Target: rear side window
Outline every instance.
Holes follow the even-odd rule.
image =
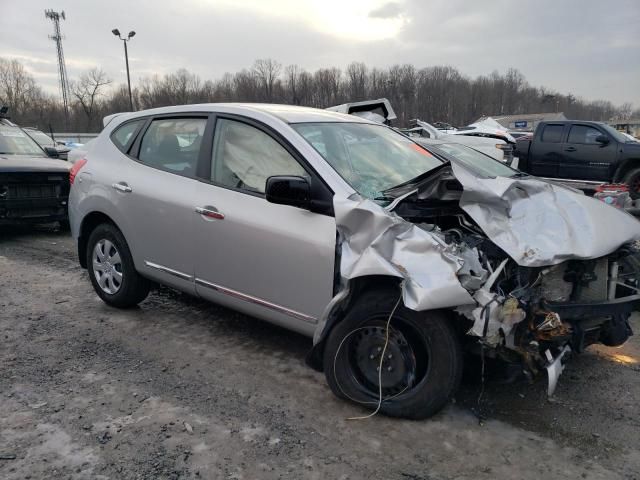
[[[130,141],[140,125],[145,121],[141,119],[141,120],[134,121],[126,123],[120,126],[112,133],[111,138],[114,143],[120,150],[124,152]]]
[[[174,118],[172,119],[159,119],[153,120],[142,138],[139,156],[139,160],[146,165],[189,177],[195,177],[198,160],[203,136],[207,121],[207,118]]]
[[[575,125],[571,127],[568,141],[569,143],[586,144],[594,144],[599,145],[595,139],[602,134],[598,129],[589,126],[581,125]]]
[[[542,135],[542,142],[551,143],[561,143],[562,139],[562,135],[564,127],[563,125],[545,125]]]

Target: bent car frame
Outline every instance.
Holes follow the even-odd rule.
[[[568,355],[594,343],[621,345],[631,333],[627,318],[639,305],[637,241],[640,237],[640,223],[629,215],[575,191],[530,177],[465,146],[436,142],[422,146],[388,127],[349,115],[301,107],[253,104],[207,104],[164,108],[110,116],[91,150],[71,168],[70,221],[81,264],[87,268],[95,291],[108,304],[125,309],[143,301],[153,283],[163,284],[314,337],[307,361],[323,372],[335,395],[395,417],[425,418],[439,411],[455,393],[462,372],[464,351],[489,355],[515,365],[532,378],[547,371],[551,394]]]

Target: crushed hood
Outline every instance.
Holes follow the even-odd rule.
[[[534,267],[555,265],[571,259],[593,259],[609,254],[625,244],[640,239],[640,221],[627,213],[588,196],[579,191],[532,177],[510,178],[505,177],[483,178],[459,163],[452,162],[434,174],[425,176],[419,183],[402,187],[384,192],[396,196],[426,198],[437,195],[439,179],[449,171],[462,186],[463,191],[458,205],[469,215],[489,238],[521,266]]]
[[[529,267],[553,265],[572,259],[593,259],[609,254],[625,244],[640,239],[640,222],[629,214],[577,191],[531,177],[517,178],[479,178],[459,164],[452,164],[453,173],[464,188],[459,205],[480,227],[488,237],[520,265]]]

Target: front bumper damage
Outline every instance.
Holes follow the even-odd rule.
[[[639,271],[630,272],[627,266],[622,279],[617,276],[628,245],[640,239],[640,223],[629,215],[577,192],[536,179],[480,178],[460,165],[451,164],[449,172],[442,170],[427,183],[396,192],[396,201],[386,208],[356,194],[346,198],[333,198],[340,243],[339,247],[342,288],[321,319],[314,336],[314,345],[320,344],[331,327],[341,303],[348,301],[350,282],[361,277],[376,276],[396,277],[400,283],[404,306],[417,311],[444,309],[454,312],[452,320],[466,327],[467,343],[472,345],[471,351],[487,351],[492,356],[520,366],[523,373],[531,379],[547,372],[549,396],[553,394],[561,372],[572,353],[580,353],[590,344],[620,345],[632,334],[628,319],[631,312],[640,308]],[[450,215],[457,227],[441,222],[440,213],[429,215],[435,220],[428,222],[419,219],[420,209],[435,210],[429,199],[443,201],[442,190],[433,183],[440,178],[450,183],[449,173],[462,186],[456,207],[460,213]],[[414,205],[397,211],[411,212],[411,217],[402,217],[393,211],[404,198],[416,198]]]

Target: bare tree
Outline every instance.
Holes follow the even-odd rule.
[[[79,79],[71,84],[71,92],[82,109],[86,117],[86,127],[89,132],[92,128],[96,104],[98,99],[103,93],[103,88],[112,83],[104,71],[97,67],[81,75]]]
[[[257,78],[263,90],[264,100],[268,102],[274,102],[274,95],[275,87],[282,69],[282,65],[278,62],[272,59],[257,59],[254,64],[252,70],[254,74]]]
[[[14,59],[9,61],[0,57],[0,104],[11,107],[11,115],[18,117],[27,113],[28,110],[36,105],[44,96],[41,89],[37,85],[33,76],[29,74],[21,63]]]

